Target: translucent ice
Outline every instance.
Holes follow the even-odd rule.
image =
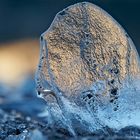
[[[41,35],[41,43],[40,60],[37,72],[36,73],[36,81],[38,94],[47,101],[48,104],[46,114],[51,125],[57,123],[59,127],[64,127],[74,135],[80,131],[81,132],[90,133],[100,129],[104,131],[105,126],[116,129],[117,130],[129,125],[136,125],[140,126],[140,88],[138,84],[140,76],[139,71],[140,70],[139,63],[139,57],[134,45],[130,38],[124,30],[112,17],[99,7],[87,2],[82,2],[71,6],[58,13],[50,27],[46,32]]]

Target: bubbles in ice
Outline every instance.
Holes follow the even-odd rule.
[[[40,39],[41,43],[40,60],[37,72],[36,73],[36,81],[38,94],[46,100],[48,104],[47,108],[49,121],[52,124],[59,122],[60,126],[66,127],[73,135],[79,130],[83,132],[93,132],[99,129],[102,129],[106,126],[117,129],[130,125],[140,125],[140,121],[138,122],[140,115],[140,97],[139,86],[137,86],[139,79],[139,57],[133,43],[130,38],[124,30],[112,17],[99,7],[87,2],[82,2],[71,6],[58,13],[50,27],[46,32],[42,34]]]

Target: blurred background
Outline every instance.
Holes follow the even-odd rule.
[[[39,59],[39,40],[40,34],[44,32],[50,25],[56,13],[68,6],[81,1],[79,0],[0,0],[0,92],[1,98],[8,94],[12,95],[12,92],[21,93],[31,93],[35,94],[34,73],[38,63]],[[134,42],[136,46],[139,53],[140,53],[140,40],[139,42],[140,36],[140,0],[86,0],[93,3],[101,7],[116,19],[124,28],[128,33]],[[18,99],[19,97],[18,93],[17,95]],[[15,99],[15,96],[11,99]],[[2,102],[2,98],[0,101]]]

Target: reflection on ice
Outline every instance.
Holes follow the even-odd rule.
[[[38,94],[41,97],[47,102],[46,110],[45,114],[51,127],[65,128],[73,135],[81,133],[91,133],[100,130],[107,133],[106,126],[116,130],[120,129],[126,126],[135,125],[140,126],[140,90],[139,83],[140,79],[139,72],[139,57],[133,43],[130,38],[124,30],[113,18],[100,8],[87,2],[82,2],[69,7],[58,13],[49,29],[41,35],[41,43],[40,60],[36,74],[36,82]],[[44,114],[40,114],[42,117]]]

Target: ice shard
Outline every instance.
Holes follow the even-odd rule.
[[[40,39],[41,45],[40,56],[40,60],[36,74],[36,82],[38,94],[48,102],[48,110],[54,120],[58,114],[54,116],[55,107],[50,105],[53,101],[56,103],[62,112],[61,113],[66,120],[69,130],[73,130],[73,121],[74,115],[69,115],[76,113],[80,116],[84,111],[85,114],[80,119],[89,122],[91,125],[91,119],[82,118],[84,116],[86,116],[84,109],[89,113],[89,117],[93,118],[91,127],[96,127],[100,125],[100,128],[105,125],[116,128],[119,127],[123,127],[129,125],[133,125],[131,122],[137,123],[137,121],[133,121],[133,115],[140,119],[140,114],[135,113],[132,111],[140,111],[139,107],[140,105],[140,96],[138,82],[140,75],[139,57],[133,42],[123,28],[106,12],[97,6],[88,2],[82,2],[68,7],[57,14],[48,30],[42,34]],[[124,121],[126,119],[130,118],[130,124]],[[79,125],[85,124],[81,120]],[[136,95],[136,99],[134,95]]]

